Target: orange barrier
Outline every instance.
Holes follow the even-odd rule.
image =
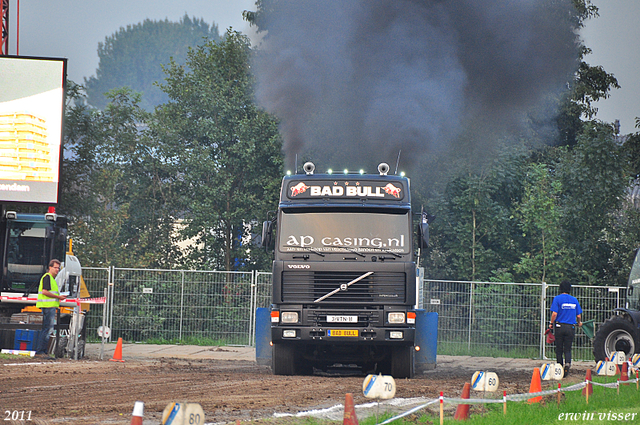
[[[345,408],[343,420],[343,425],[358,425],[358,420],[356,415],[354,402],[353,397],[351,393],[347,393],[345,400]]]
[[[123,358],[122,360],[122,338],[118,338],[118,341],[114,353],[113,358],[109,361],[113,361],[124,362]]]
[[[144,403],[140,401],[136,401],[134,407],[132,415],[132,419],[130,425],[142,425],[143,421]]]
[[[539,368],[534,368],[531,381],[529,393],[536,393],[542,391],[541,384],[541,377]],[[542,396],[538,396],[528,399],[528,404],[538,403],[542,401]]]
[[[454,415],[454,419],[459,420],[464,420],[469,419],[469,415],[470,405],[466,404],[459,404]],[[466,382],[464,385],[462,393],[461,398],[466,399],[470,399],[470,383]]]
[[[628,376],[628,362],[625,361],[622,366],[622,368],[620,380],[624,382],[623,385],[629,385],[629,383],[623,381],[628,381],[629,377]]]

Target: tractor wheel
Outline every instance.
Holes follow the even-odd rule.
[[[599,328],[595,336],[594,341],[593,353],[596,361],[603,361],[611,357],[612,353],[618,351],[624,351],[627,359],[637,352],[640,347],[638,340],[638,331],[630,321],[621,316],[613,316],[602,324]]]

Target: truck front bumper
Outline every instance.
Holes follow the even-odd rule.
[[[271,328],[272,343],[311,343],[320,345],[324,344],[335,345],[365,344],[378,345],[400,346],[413,345],[415,340],[415,327],[372,327],[362,328],[354,327],[350,328],[338,327],[312,327],[296,326],[276,325]]]

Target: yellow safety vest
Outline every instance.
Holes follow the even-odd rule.
[[[59,307],[60,303],[57,298],[50,298],[43,294],[43,282],[45,276],[50,276],[50,281],[51,287],[50,292],[56,295],[59,295],[59,289],[56,281],[51,274],[45,273],[42,277],[40,281],[38,292],[38,299],[35,307],[42,308]]]

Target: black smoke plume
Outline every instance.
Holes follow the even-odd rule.
[[[407,168],[414,166],[427,156],[457,149],[480,151],[493,145],[497,134],[512,132],[521,127],[528,111],[539,106],[542,101],[563,91],[577,68],[579,39],[572,25],[573,7],[570,0],[293,0],[263,0],[259,26],[265,35],[254,66],[258,80],[257,97],[260,104],[280,119],[288,165],[292,166],[296,154],[300,160],[310,158],[323,170],[329,167],[369,167],[381,161],[389,162],[393,171],[398,151],[402,151],[401,163]],[[473,142],[458,142],[463,133],[474,133]]]

